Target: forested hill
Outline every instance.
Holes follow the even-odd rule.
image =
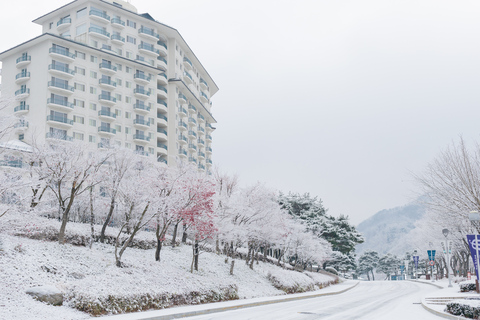
[[[425,212],[425,208],[417,203],[412,203],[407,205],[390,209],[382,210],[358,225],[357,229],[365,238],[365,243],[356,246],[356,250],[357,256],[362,254],[365,250],[372,250],[376,251],[381,255],[391,253],[400,255],[411,249],[407,247],[406,237],[411,230],[415,228],[415,222],[421,218]]]

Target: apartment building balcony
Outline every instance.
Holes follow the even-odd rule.
[[[17,74],[15,78],[15,82],[16,84],[20,84],[29,80],[30,78],[30,72],[20,72],[22,73]]]
[[[23,67],[27,65],[31,62],[31,56],[29,55],[22,55],[22,56],[16,59],[16,67],[19,68]]]
[[[197,123],[195,119],[191,117],[189,117],[188,120],[188,125],[192,127],[196,127]]]
[[[64,18],[60,19],[57,23],[57,30],[59,30],[59,31],[67,28],[71,26],[71,22],[72,22],[70,17],[66,18]]]
[[[101,71],[108,74],[114,74],[117,72],[117,68],[113,65],[110,63],[105,62],[101,62],[99,65],[99,67],[100,71]]]
[[[149,97],[151,93],[143,88],[135,88],[134,91],[134,95],[139,98],[145,99],[149,98]]]
[[[209,97],[202,91],[200,93],[200,99],[203,103],[207,103],[209,101]]]
[[[207,165],[212,165],[213,163],[211,159],[209,158],[207,158],[206,161]]]
[[[202,135],[206,134],[205,133],[205,131],[204,127],[203,127],[199,125],[197,129],[197,132]]]
[[[111,18],[111,21],[110,19],[112,26],[112,27],[116,27],[122,29],[125,27],[125,22],[119,18],[113,17],[115,18]]]
[[[74,108],[74,107],[73,103],[71,103],[64,99],[56,98],[48,98],[47,101],[47,106],[52,109],[63,112],[71,112]]]
[[[73,142],[73,138],[72,136],[68,136],[64,134],[61,134],[49,132],[47,133],[46,134],[46,139],[58,139],[71,142],[72,140]]]
[[[166,74],[164,73],[162,73],[158,75],[157,80],[157,84],[165,86],[168,84],[168,80]]]
[[[141,129],[145,130],[149,129],[150,125],[150,122],[148,120],[140,119],[134,119],[133,123],[135,127]]]
[[[201,163],[198,164],[198,169],[202,171],[206,170],[205,169],[205,165]]]
[[[75,74],[75,71],[64,66],[51,64],[48,67],[49,72],[52,74],[62,76],[62,77],[73,78]]]
[[[197,159],[195,157],[191,156],[189,158],[188,156],[188,161],[196,164],[197,163]]]
[[[197,150],[197,146],[193,144],[189,143],[191,144],[188,144],[188,148],[190,152],[196,152]]]
[[[135,112],[136,112],[140,114],[147,114],[149,113],[151,109],[150,106],[146,105],[143,103],[136,103],[133,105]]]
[[[180,93],[178,95],[178,100],[180,104],[185,104],[187,103],[187,99],[184,94]]]
[[[93,9],[89,11],[89,14],[90,18],[103,23],[109,23],[110,21],[110,16],[108,16],[105,12],[98,10]]]
[[[98,129],[98,133],[105,136],[112,137],[116,134],[116,129],[106,126],[99,126]]]
[[[193,69],[193,65],[191,61],[186,57],[185,56],[183,60],[184,68],[187,70],[191,70]]]
[[[125,38],[120,35],[116,34],[112,34],[111,37],[112,44],[113,43],[119,45],[121,45],[125,44]]]
[[[98,148],[101,149],[112,149],[113,147],[113,145],[109,142],[99,142],[97,145]]]
[[[164,115],[157,112],[157,125],[158,125],[162,127],[167,127],[167,116]]]
[[[179,106],[178,109],[178,115],[181,117],[185,117],[187,116],[187,112],[186,109],[181,106]]]
[[[141,73],[138,73],[134,75],[134,80],[138,83],[144,85],[149,84],[151,79],[152,78],[146,75]]]
[[[157,140],[163,141],[167,141],[168,139],[167,131],[165,129],[158,127],[157,128]]]
[[[14,125],[15,132],[18,134],[23,133],[27,130],[29,126],[29,122],[25,120],[21,119],[23,120],[20,120],[16,123]]]
[[[23,99],[27,98],[30,94],[30,89],[28,88],[22,88],[20,89],[15,91],[15,95],[17,99]]]
[[[205,159],[205,153],[201,151],[200,151],[198,152],[197,153],[197,157],[202,160]]]
[[[194,105],[189,105],[188,108],[189,113],[192,114],[196,113],[197,111],[196,107],[192,106]]]
[[[163,86],[157,85],[157,97],[161,98],[161,99],[165,100],[169,97],[168,96],[167,88]]]
[[[190,130],[189,129],[188,134],[189,138],[193,139],[197,139],[197,135],[194,131]]]
[[[205,123],[205,117],[199,113],[197,116],[197,119],[199,123]]]
[[[63,82],[59,81],[49,81],[48,84],[48,88],[52,91],[65,95],[69,95],[73,94],[74,90],[74,87],[67,84]]]
[[[69,119],[65,117],[50,115],[48,115],[47,118],[47,124],[52,125],[56,126],[54,127],[59,127],[64,129],[68,129],[72,127],[73,125],[73,120]]]
[[[183,159],[187,158],[187,151],[181,148],[180,148],[178,152],[179,157],[183,158]]]
[[[168,106],[166,101],[162,100],[157,98],[157,109],[158,107],[157,111],[161,111],[163,113],[167,113],[168,111]]]
[[[160,38],[159,34],[155,33],[153,29],[147,28],[142,26],[138,31],[139,36],[143,37],[147,39],[155,41],[159,41]]]
[[[158,56],[157,59],[157,68],[164,70],[164,71],[167,70],[167,60],[161,56]]]
[[[20,116],[24,114],[28,113],[29,109],[29,105],[19,105],[14,108],[14,113],[16,116]]]
[[[188,143],[188,138],[182,134],[181,133],[178,137],[178,143],[184,145]]]
[[[178,124],[178,129],[182,131],[186,131],[188,128],[187,124],[181,120],[180,120]]]
[[[98,112],[98,116],[102,121],[111,122],[115,121],[116,119],[116,114],[110,111],[106,110],[99,110]]]
[[[191,84],[193,83],[193,79],[191,75],[186,71],[184,71],[183,79],[186,84]]]
[[[217,128],[211,127],[213,126],[209,123],[206,123],[206,128],[207,132],[212,132]]]
[[[164,164],[167,164],[167,159],[161,157],[157,155],[157,162],[160,162]]]
[[[168,149],[166,144],[160,143],[157,142],[157,153],[161,153],[160,154],[165,156],[168,155]]]
[[[204,79],[200,78],[200,87],[204,90],[209,90],[209,87],[207,83]]]
[[[207,134],[206,136],[206,140],[210,142],[212,141],[212,136]]]
[[[114,105],[116,102],[116,98],[110,95],[104,94],[100,94],[98,97],[99,102],[104,103],[110,105]]]
[[[158,49],[156,49],[153,45],[144,43],[142,43],[138,45],[138,50],[143,53],[157,57],[160,53]]]
[[[199,147],[203,147],[205,145],[205,141],[203,139],[199,138],[197,140],[197,145],[198,143]]]
[[[149,142],[150,141],[150,137],[144,134],[135,134],[133,135],[133,139],[136,143],[140,143],[145,144]]]
[[[59,59],[63,61],[72,62],[75,60],[75,55],[71,53],[67,50],[63,48],[55,47],[51,47],[49,50],[49,55],[53,58]]]
[[[158,41],[157,43],[159,47],[159,52],[161,56],[166,56],[168,53],[167,44],[162,41]]]
[[[115,82],[110,79],[100,78],[99,81],[99,86],[106,89],[110,90],[114,90],[115,89],[117,85],[116,82]]]
[[[206,149],[205,149],[207,154],[212,154],[212,148],[210,147],[206,147]]]

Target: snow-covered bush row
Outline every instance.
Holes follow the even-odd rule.
[[[463,292],[475,291],[476,289],[476,284],[471,282],[463,282],[459,284],[460,286],[460,291]]]
[[[466,318],[479,319],[480,315],[480,307],[454,301],[447,304],[445,311],[453,315],[458,316],[462,316]],[[478,304],[478,302],[475,303]]]

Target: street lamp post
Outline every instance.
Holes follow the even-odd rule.
[[[442,230],[442,232],[445,237],[445,245],[447,261],[447,271],[449,282],[449,283],[448,287],[452,287],[451,281],[450,264],[450,259],[449,250],[450,250],[448,242],[448,238],[449,230],[445,228],[445,229]]]
[[[415,270],[415,280],[419,279],[418,278],[418,262],[415,262],[415,260],[414,260]],[[416,250],[414,250],[414,259],[416,259],[418,259],[417,254],[418,251]]]
[[[431,281],[434,282],[433,272],[434,264],[429,265],[431,266]],[[433,243],[431,242],[429,242],[430,251],[432,252],[432,259],[433,259]],[[430,261],[434,261],[434,260],[430,260]]]

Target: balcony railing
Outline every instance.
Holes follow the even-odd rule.
[[[167,64],[167,60],[164,58],[160,56],[159,57],[158,55],[157,60],[159,60],[165,63],[166,64]]]
[[[73,75],[75,74],[75,71],[64,66],[60,65],[58,65],[50,64],[48,68],[50,70],[55,70],[59,71]]]
[[[167,88],[163,87],[164,86],[157,85],[157,89],[165,92],[166,94],[167,92]]]
[[[93,9],[89,11],[89,15],[97,16],[110,21],[110,16],[109,16],[104,12],[97,10]]]
[[[99,126],[98,128],[98,132],[103,132],[107,133],[116,134],[116,129],[106,126]]]
[[[99,64],[99,68],[108,69],[116,72],[117,70],[117,68],[110,63],[106,62],[103,62]]]
[[[74,107],[73,103],[71,103],[64,99],[58,98],[48,98],[47,100],[47,104],[54,104],[64,106],[73,109]]]
[[[168,117],[162,114],[157,113],[157,118],[162,119],[166,121],[168,121],[167,118]]]
[[[53,115],[48,115],[47,117],[47,121],[52,121],[66,124],[71,125],[73,125],[73,120],[69,119],[65,117]]]
[[[166,49],[168,49],[166,44],[164,42],[160,41],[158,41],[157,44],[165,48]]]
[[[190,149],[197,150],[197,147],[193,144],[189,144],[188,146]]]
[[[116,98],[110,95],[104,94],[100,94],[98,97],[99,100],[103,100],[110,101],[116,103]]]
[[[160,148],[164,148],[162,149],[168,150],[168,149],[167,145],[161,143],[157,143],[157,147]]]
[[[202,84],[206,87],[208,88],[208,84],[207,83],[204,79],[200,78],[200,84]]]
[[[100,80],[99,78],[99,84],[102,84],[111,86],[115,87],[117,86],[116,82],[115,82],[110,79],[101,78]]]
[[[31,61],[31,56],[29,55],[25,55],[27,56],[22,56],[16,59],[16,62],[17,64],[21,62]]]
[[[212,153],[212,148],[210,147],[206,147],[206,151]]]
[[[56,47],[52,47],[49,49],[49,53],[53,53],[61,55],[68,57],[72,59],[75,59],[75,54],[70,53],[69,51],[63,48]]]
[[[150,122],[148,120],[140,119],[134,119],[134,124],[142,125],[146,126],[150,126]]]
[[[21,95],[24,94],[30,94],[30,89],[28,88],[24,88],[20,89],[16,91],[15,92],[15,96]]]
[[[162,105],[166,107],[167,107],[167,102],[163,100],[159,99],[157,99],[157,103]]]
[[[60,19],[57,23],[57,27],[63,24],[70,24],[71,22],[71,18],[67,17],[69,18],[64,18]]]
[[[197,159],[191,156],[191,157],[188,158],[188,161],[191,162],[197,163]]]
[[[185,110],[186,109],[180,106],[178,109],[179,113],[183,113],[185,114],[188,112]]]
[[[118,41],[125,42],[125,38],[120,35],[116,34],[112,34],[111,36],[111,40],[116,40]]]
[[[205,117],[203,115],[199,114],[198,113],[197,118],[200,120],[205,121]]]
[[[125,22],[119,18],[113,17],[115,18],[111,18],[111,23],[114,24],[118,24],[124,26],[125,26]]]
[[[189,122],[194,124],[195,126],[196,124],[197,123],[195,119],[190,117],[188,120]]]
[[[162,73],[157,76],[164,78],[165,82],[167,79],[167,77],[165,73]]]
[[[150,81],[151,79],[152,78],[144,74],[138,73],[134,75],[134,79],[141,79],[146,81]]]
[[[214,164],[213,163],[211,159],[207,158],[206,161],[206,163],[210,164]]]
[[[187,151],[183,149],[179,149],[179,154],[182,155],[187,156]]]
[[[157,55],[159,54],[159,50],[157,49],[152,45],[150,44],[142,43],[138,45],[138,49],[141,49],[149,51],[157,54]]]
[[[161,163],[167,164],[167,160],[164,158],[158,158],[157,161],[159,162],[163,162]]]
[[[206,135],[206,139],[208,140],[212,140],[212,136],[210,135]]]
[[[138,31],[139,34],[144,34],[149,35],[158,39],[159,39],[159,34],[155,33],[152,29],[148,28],[142,26]]]
[[[189,73],[185,71],[184,74],[187,78],[188,77],[193,83],[193,78],[192,77]]]
[[[157,133],[161,133],[167,135],[167,131],[166,130],[161,128],[157,128]]]
[[[203,133],[205,133],[205,129],[203,127],[199,126],[198,125],[197,131],[199,131]]]
[[[22,78],[30,78],[30,72],[22,72],[16,75],[16,80]]]
[[[187,62],[192,68],[193,66],[193,65],[191,61],[186,57],[184,57],[184,62]]]
[[[192,106],[194,105],[190,105],[189,104],[188,109],[193,111],[196,112],[197,111],[196,107]]]
[[[180,120],[178,124],[180,128],[181,127],[182,127],[186,129],[187,128],[187,124],[185,122],[181,121]]]
[[[196,138],[197,136],[197,134],[193,131],[189,130],[191,131],[188,131],[188,134]]]
[[[150,96],[151,92],[150,94],[150,91],[148,91],[142,88],[135,88],[134,90],[134,94],[140,94]]]
[[[201,96],[204,97],[208,102],[209,99],[207,95],[202,91],[201,92]]]
[[[150,137],[144,134],[134,134],[133,137],[133,139],[138,140],[150,141]]]
[[[21,106],[17,106],[14,108],[14,112],[27,111],[29,110],[29,105],[19,105]]]
[[[110,33],[105,30],[101,28],[95,27],[89,27],[89,32],[92,32],[100,34],[106,37],[110,38]]]
[[[185,142],[188,142],[188,140],[186,136],[180,135],[179,135],[178,139]]]
[[[116,118],[116,114],[110,111],[106,110],[102,110],[98,111],[98,113],[99,116],[104,116],[114,118]]]
[[[73,92],[74,91],[74,87],[69,85],[66,83],[58,81],[49,81],[48,83],[48,87],[54,87],[66,90]]]
[[[65,135],[67,134],[63,134],[57,133],[50,132],[46,133],[46,138],[49,139],[47,138],[59,139],[67,141],[73,141],[73,137],[69,136]]]
[[[151,108],[149,107],[151,106],[148,106],[142,103],[136,103],[132,106],[134,106],[134,109],[138,109],[147,111],[148,112],[149,112]]]

